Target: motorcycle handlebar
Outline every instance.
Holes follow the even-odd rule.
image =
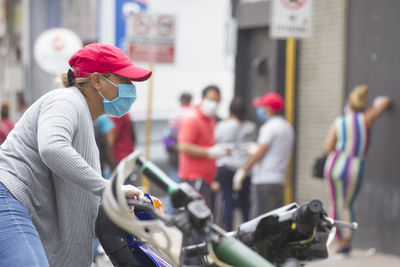
[[[318,225],[319,221],[320,221],[321,215],[324,211],[323,209],[322,202],[318,200],[313,200],[308,203],[303,205],[297,209],[297,210],[293,215],[293,221],[297,223],[297,224],[310,226],[314,227]]]
[[[274,266],[253,250],[235,238],[231,237],[225,237],[217,246],[215,252],[218,258],[224,262],[234,266],[241,267],[253,266],[266,267],[272,267]]]
[[[273,265],[254,251],[235,238],[231,237],[224,237],[221,242],[218,242],[215,253],[218,258],[229,264],[240,267],[250,266],[273,267]],[[149,161],[145,160],[142,156],[136,159],[136,164],[140,167],[143,174],[153,182],[160,186],[163,190],[167,191],[170,196],[173,196],[175,192],[184,189],[172,180],[162,171],[155,165]],[[190,190],[186,192],[192,200],[196,198],[196,197]]]
[[[138,157],[136,160],[136,164],[140,167],[143,174],[150,180],[158,185],[170,195],[172,195],[179,187],[180,186],[167,176],[164,172],[151,162],[146,160],[142,157]]]
[[[342,221],[335,220],[334,224],[332,225],[343,228],[348,228],[354,230],[356,230],[358,227],[358,223],[354,222],[351,223]]]

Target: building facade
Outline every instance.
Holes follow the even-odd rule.
[[[296,144],[294,160],[293,189],[295,202],[302,203],[315,199],[321,199],[328,210],[328,194],[325,181],[312,177],[312,166],[315,159],[323,153],[323,145],[331,124],[336,117],[342,114],[347,95],[355,85],[366,83],[370,88],[370,104],[376,95],[389,95],[393,101],[393,107],[375,123],[370,136],[370,146],[360,192],[355,204],[356,219],[360,226],[355,235],[355,246],[361,248],[375,247],[380,252],[399,254],[400,250],[395,244],[400,243],[400,233],[395,225],[400,218],[399,183],[397,165],[397,152],[400,146],[397,136],[400,131],[398,122],[400,118],[396,106],[400,98],[399,84],[400,54],[397,49],[400,43],[397,27],[400,23],[400,18],[395,14],[400,8],[400,2],[393,0],[376,1],[372,0],[313,0],[313,26],[311,38],[297,41],[296,102],[296,120],[295,124],[296,136]],[[264,42],[264,50],[271,46],[266,43],[275,42],[275,47],[279,47],[279,41],[267,40],[269,26],[268,7],[272,1],[243,1],[236,1],[236,15],[239,27],[249,21],[255,21],[259,24],[247,25],[247,30],[256,31],[263,30],[263,39],[240,35],[239,29],[238,52],[236,71],[236,94],[246,95],[249,106],[255,91],[274,91],[283,92],[284,85],[281,81],[282,63],[281,49],[275,50],[275,57],[268,57],[270,64],[268,69],[275,69],[278,73],[268,77],[277,81],[273,83],[267,80],[263,84],[253,85],[257,79],[252,76],[240,76],[243,72],[238,70],[248,69],[251,64],[246,65],[246,59],[241,59],[240,55],[251,55],[247,62],[263,54],[253,55],[254,49]],[[254,8],[263,10],[262,14],[247,11]],[[240,51],[242,42],[246,45],[248,51]],[[244,13],[248,18],[242,18]],[[278,57],[277,61],[271,60]]]

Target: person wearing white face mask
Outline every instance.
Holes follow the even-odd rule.
[[[291,125],[280,114],[284,107],[284,100],[280,95],[274,92],[269,92],[260,98],[253,100],[253,106],[264,108],[265,118],[265,122],[259,130],[258,140],[257,138],[258,147],[252,149],[254,153],[242,167],[238,169],[233,178],[233,190],[240,191],[247,174],[252,169],[251,184],[251,200],[250,217],[254,218],[264,213],[279,207],[283,204],[283,186],[285,178],[286,169],[290,159],[294,143],[294,131]]]
[[[214,133],[216,122],[215,118],[217,110],[221,97],[219,88],[215,85],[211,85],[202,90],[202,100],[200,104],[193,108],[192,112],[181,121],[178,132],[179,167],[178,172],[181,179],[189,183],[198,191],[203,195],[207,205],[212,209],[213,207],[213,193],[219,189],[219,184],[214,180],[216,176],[217,170],[215,159],[230,154],[229,146],[225,144],[215,144]]]

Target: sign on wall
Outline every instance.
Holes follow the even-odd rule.
[[[270,38],[276,39],[299,38],[307,38],[311,37],[312,21],[312,0],[272,0],[272,17],[270,32]]]
[[[167,63],[174,63],[175,47],[175,17],[170,15],[164,14],[157,15],[145,13],[138,13],[140,14],[133,15],[129,17],[126,30],[127,30],[126,37],[127,42],[126,45],[130,58],[135,62]]]
[[[62,72],[67,71],[69,67],[68,62],[69,58],[78,50],[82,47],[82,42],[78,35],[74,32],[68,29],[64,28],[55,28],[44,31],[40,34],[36,40],[34,44],[34,57],[37,63],[41,69],[47,73],[52,74],[58,74]]]

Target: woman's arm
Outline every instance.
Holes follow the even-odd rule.
[[[368,127],[371,127],[374,121],[391,105],[391,99],[387,96],[381,96],[374,99],[373,106],[370,108],[364,113]]]
[[[336,127],[334,123],[333,123],[330,128],[329,132],[325,140],[324,148],[324,152],[326,155],[333,151],[335,148],[337,140],[336,131]]]
[[[70,180],[91,192],[100,196],[104,188],[109,183],[96,170],[92,168],[80,154],[76,151],[72,145],[72,139],[78,131],[79,112],[75,103],[65,99],[59,98],[50,100],[45,102],[39,116],[38,125],[38,150],[42,160],[51,171],[62,178]],[[88,128],[93,126],[88,124],[87,129],[79,129],[79,131],[85,131],[90,129]]]

